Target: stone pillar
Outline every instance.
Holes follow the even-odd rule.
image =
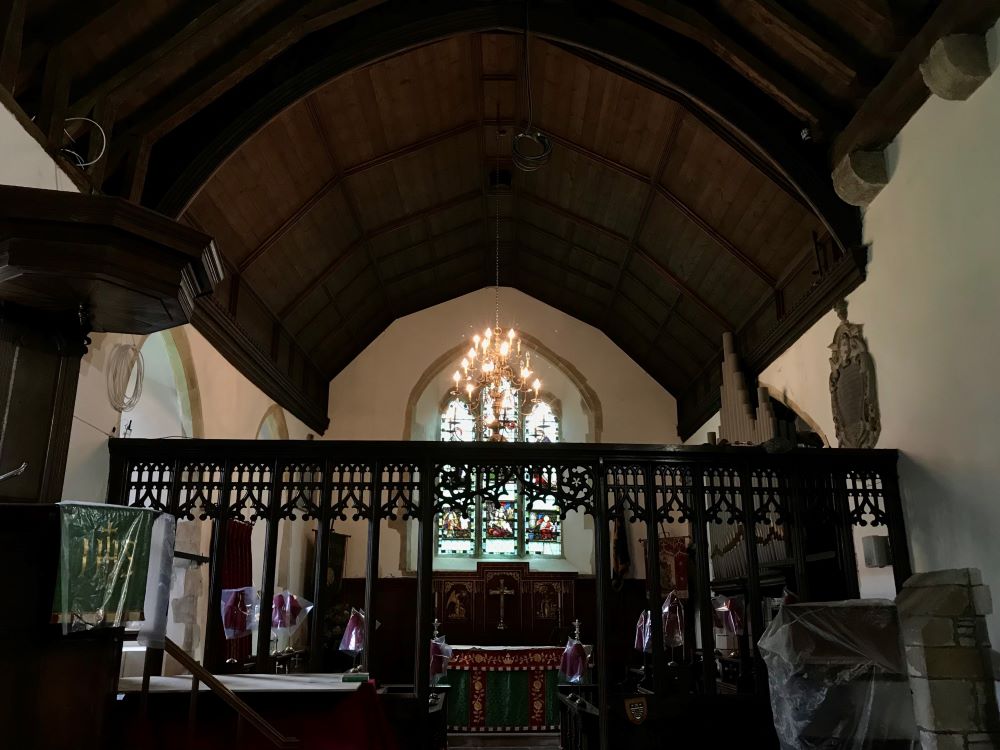
[[[983,586],[979,569],[966,568],[917,574],[909,579],[896,599],[921,745],[926,750],[983,750],[1000,747],[1000,727],[992,655],[985,620],[992,609],[989,587]]]

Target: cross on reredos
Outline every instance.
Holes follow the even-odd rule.
[[[500,601],[499,612],[499,620],[497,625],[497,629],[507,629],[504,621],[505,609],[505,601],[506,597],[515,593],[513,589],[508,589],[506,585],[506,579],[501,576],[494,580],[499,580],[499,586],[489,591],[488,594],[499,596]]]

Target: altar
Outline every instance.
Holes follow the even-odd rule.
[[[563,647],[492,647],[456,646],[448,665],[448,673],[443,681],[450,686],[448,702],[448,730],[460,732],[549,732],[558,730],[557,688]]]

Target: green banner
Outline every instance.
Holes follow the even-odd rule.
[[[76,627],[88,627],[100,625],[121,626],[124,622],[142,620],[152,529],[157,514],[148,510],[107,505],[61,504],[61,559],[54,606],[55,620]]]

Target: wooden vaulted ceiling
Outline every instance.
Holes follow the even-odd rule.
[[[98,157],[101,143],[82,116],[99,121],[110,136],[108,152],[77,175],[82,185],[153,206],[215,236],[231,279],[199,306],[194,322],[247,375],[308,423],[323,428],[327,382],[397,317],[493,283],[496,196],[501,202],[502,281],[600,328],[680,400],[683,435],[711,413],[716,399],[721,332],[734,331],[751,370],[758,370],[863,276],[859,215],[834,196],[830,166],[854,149],[887,142],[927,95],[916,67],[932,43],[946,32],[981,30],[1000,13],[996,0],[692,0],[542,1],[530,3],[532,119],[554,142],[550,163],[535,173],[520,172],[510,162],[510,136],[528,117],[523,61],[524,2],[218,0],[15,1],[0,22],[0,80],[53,154],[68,146],[84,157]],[[491,183],[498,161],[510,184]]]
[[[292,106],[250,139],[213,175],[184,214],[215,238],[233,267],[326,372],[335,374],[396,317],[493,282],[496,192],[500,192],[503,284],[516,287],[603,329],[672,392],[682,392],[716,355],[722,331],[739,329],[813,253],[813,235],[826,234],[821,222],[793,191],[677,102],[539,38],[531,43],[534,122],[555,142],[550,164],[533,173],[512,170],[513,186],[495,191],[489,181],[499,152],[501,171],[510,170],[511,127],[526,116],[520,82],[523,38],[517,34],[479,33],[449,37],[337,78]]]

